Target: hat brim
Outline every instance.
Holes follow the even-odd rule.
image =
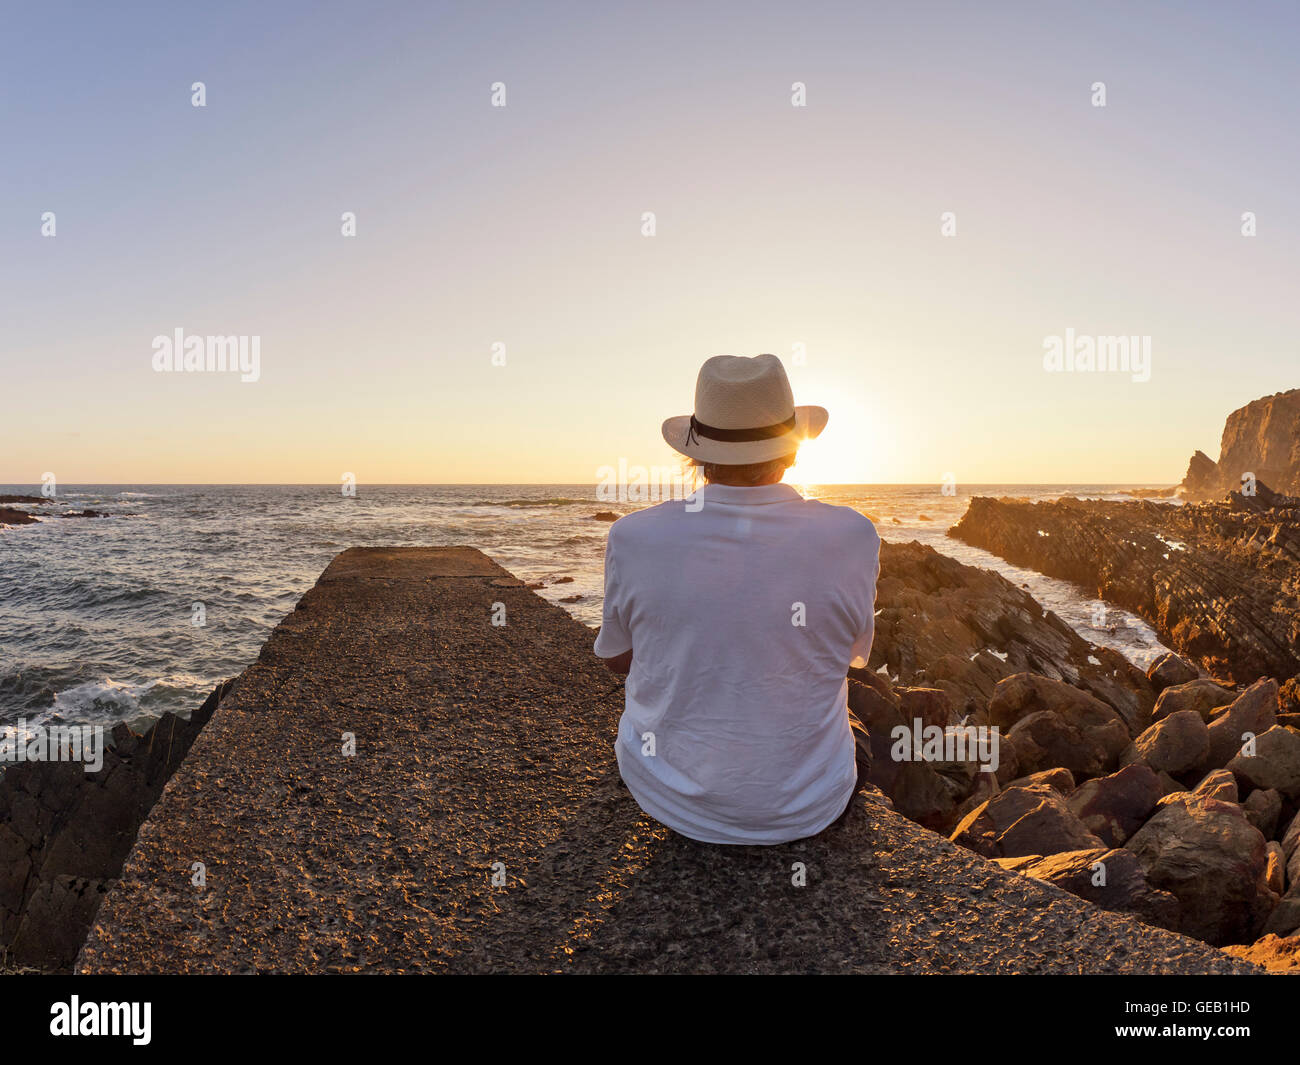
[[[714,440],[696,435],[688,444],[691,416],[685,415],[669,418],[662,423],[663,439],[676,451],[699,462],[736,465],[770,461],[795,451],[802,442],[817,437],[827,424],[829,414],[825,408],[813,405],[795,406],[795,426],[791,431],[780,436],[755,441],[733,442]]]

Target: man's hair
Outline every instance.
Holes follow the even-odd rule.
[[[690,460],[689,465],[697,469],[707,483],[721,480],[742,485],[759,483],[778,473],[782,473],[796,462],[797,452],[792,452],[780,457],[762,462],[743,464],[720,464]]]

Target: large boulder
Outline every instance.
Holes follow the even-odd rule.
[[[999,682],[988,704],[989,723],[1007,731],[1023,718],[1040,711],[1049,711],[1081,727],[1102,726],[1114,721],[1123,721],[1111,706],[1086,692],[1063,681],[1026,672],[1012,675]]]
[[[1300,813],[1297,813],[1283,833],[1280,841],[1287,866],[1287,882],[1291,884],[1300,883]]]
[[[1290,798],[1300,797],[1300,734],[1281,726],[1274,726],[1256,737],[1253,743],[1253,754],[1249,748],[1239,753],[1228,763],[1227,768],[1232,771],[1245,790],[1254,789],[1273,789]]]
[[[1266,934],[1272,934],[1285,937],[1300,932],[1300,882],[1291,887],[1271,913],[1264,929]]]
[[[1128,728],[1114,709],[1100,700],[1064,682],[1022,672],[1004,679],[997,686],[988,706],[989,723],[1000,729],[1014,750],[1020,774],[1026,775],[1056,768],[1068,768],[1076,778],[1102,775],[1114,767],[1116,759],[1130,740]]]
[[[975,787],[975,767],[938,765],[922,760],[896,758],[896,729],[912,732],[914,719],[939,725],[950,716],[946,694],[929,689],[892,689],[884,678],[864,676],[863,680],[849,679],[849,708],[869,732],[872,760],[868,780],[888,796],[898,812],[919,824],[937,831],[949,832],[958,819],[962,803]]]
[[[1253,941],[1260,933],[1277,899],[1267,887],[1267,848],[1263,835],[1247,820],[1240,806],[1189,793],[1180,799],[1172,795],[1124,846],[1135,854],[1151,886],[1172,893],[1182,905],[1179,931],[1218,946]]]
[[[1053,855],[1022,858],[997,859],[999,865],[1054,885],[1110,911],[1135,914],[1147,923],[1177,931],[1180,921],[1179,903],[1174,896],[1149,885],[1135,855],[1128,850],[1100,848],[1065,852]]]
[[[1283,800],[1279,792],[1271,789],[1257,789],[1249,794],[1242,804],[1248,820],[1268,839],[1274,839],[1276,831],[1283,807]]]
[[[1132,764],[1113,774],[1084,782],[1066,799],[1067,805],[1085,827],[1110,847],[1119,847],[1140,827],[1153,811],[1162,793],[1162,784],[1156,773],[1145,765]]]
[[[1236,778],[1228,769],[1216,769],[1207,774],[1192,790],[1196,794],[1229,802],[1236,803],[1240,800]]]
[[[1158,721],[1180,711],[1194,710],[1208,720],[1212,709],[1233,703],[1235,696],[1233,692],[1208,679],[1197,679],[1166,688],[1159,694],[1152,712],[1152,721]]]
[[[1068,807],[1059,792],[1046,784],[1006,789],[966,815],[951,834],[951,840],[989,858],[1047,855],[1072,850],[1105,849],[1100,839],[1089,832]]]
[[[1169,687],[1189,682],[1198,679],[1199,671],[1191,662],[1173,652],[1167,652],[1153,661],[1147,671],[1147,676],[1158,693]]]
[[[1006,787],[1024,787],[1039,784],[1045,784],[1052,787],[1063,795],[1068,796],[1075,790],[1075,781],[1072,773],[1067,769],[1058,767],[1037,772],[1014,780]]]
[[[1123,766],[1138,763],[1145,764],[1155,771],[1164,771],[1175,777],[1194,769],[1203,763],[1207,756],[1209,748],[1208,730],[1204,720],[1195,710],[1182,710],[1174,713],[1158,721],[1145,731],[1121,754],[1120,761]]]
[[[934,726],[945,727],[959,724],[960,718],[953,707],[950,695],[944,689],[919,687],[899,687],[894,689],[897,696],[899,709],[905,722],[922,721],[922,727]]]
[[[1240,750],[1248,733],[1259,735],[1275,725],[1278,700],[1278,687],[1275,681],[1265,678],[1243,691],[1230,705],[1212,711],[1208,726],[1210,747],[1205,766],[1206,770],[1225,766]]]

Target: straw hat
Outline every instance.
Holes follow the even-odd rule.
[[[828,411],[820,406],[794,406],[792,391],[784,367],[774,354],[762,354],[752,357],[719,355],[705,361],[697,379],[694,414],[668,418],[662,425],[663,438],[675,450],[701,462],[734,465],[764,462],[794,452],[803,440],[817,437],[828,421]]]

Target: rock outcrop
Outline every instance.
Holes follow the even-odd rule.
[[[103,898],[117,876],[147,813],[234,681],[220,685],[186,721],[168,712],[143,734],[135,734],[125,723],[115,726],[99,772],[87,773],[82,763],[46,761],[11,763],[0,778],[0,959],[7,965],[50,971],[68,970],[75,960]]]
[[[1294,389],[1255,400],[1232,412],[1227,418],[1221,440],[1220,458],[1217,463],[1199,450],[1194,453],[1181,486],[1184,495],[1191,500],[1211,499],[1241,487],[1244,478],[1252,477],[1288,494],[1300,494],[1300,389]]]
[[[999,682],[1017,673],[1031,673],[1078,689],[1108,705],[1132,729],[1146,727],[1156,691],[1144,673],[1116,651],[1092,645],[1025,591],[996,573],[963,564],[917,542],[881,544],[881,576],[877,590],[875,638],[867,672],[887,674],[895,685],[944,689],[959,716],[983,712]],[[864,670],[849,674],[862,680]]]
[[[25,511],[7,507],[0,506],[0,525],[22,525],[38,523],[40,519]]]
[[[1046,856],[995,859],[1000,866],[1054,885],[1108,910],[1135,914],[1148,924],[1177,931],[1180,920],[1180,904],[1172,894],[1152,887],[1133,853],[1127,850],[1100,848],[1062,852]]]
[[[1153,817],[1124,845],[1134,853],[1150,884],[1177,897],[1182,911],[1178,930],[1217,946],[1251,941],[1260,934],[1277,901],[1267,886],[1267,849],[1265,840],[1238,805],[1188,793],[1168,797]]]
[[[1255,497],[1236,493],[1221,502],[1183,505],[1067,499],[1040,503],[976,497],[949,535],[1022,566],[1074,582],[1151,622],[1165,642],[1198,663],[1211,675],[1236,684],[1249,684],[1265,676],[1284,680],[1300,673],[1300,499],[1276,495],[1261,483]]]

